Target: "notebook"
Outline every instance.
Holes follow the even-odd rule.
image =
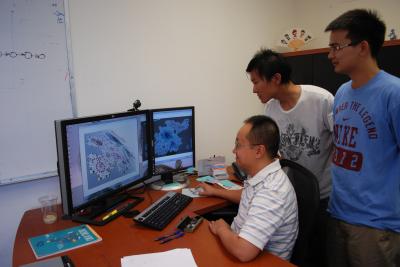
[[[88,225],[80,225],[75,227],[69,228],[54,232],[38,236],[29,238],[28,240],[31,247],[37,259],[38,259],[63,252],[99,242],[103,239]]]

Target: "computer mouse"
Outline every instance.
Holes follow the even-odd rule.
[[[203,192],[205,190],[201,187],[197,187],[196,189],[197,193]]]

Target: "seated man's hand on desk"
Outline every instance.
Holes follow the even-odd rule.
[[[220,238],[225,247],[229,252],[240,260],[240,261],[245,262],[249,261],[255,258],[261,251],[261,250],[246,240],[240,237],[239,235],[232,231],[230,226],[222,219],[217,220],[209,222],[209,227],[212,233]]]
[[[219,190],[214,187],[214,186],[206,184],[207,183],[201,183],[197,186],[201,188],[201,190],[199,190],[199,195],[204,196],[217,196],[217,192],[215,191]]]
[[[234,203],[238,204],[240,201],[242,190],[228,190],[221,188],[217,185],[209,185],[204,183],[200,183],[198,186],[203,189],[199,191],[199,195],[204,196],[214,197],[218,197],[223,198]]]
[[[228,225],[225,220],[221,219],[216,220],[218,221],[211,221],[209,224],[210,229],[213,234],[218,235],[218,231],[224,228],[229,229],[230,229],[229,223]]]

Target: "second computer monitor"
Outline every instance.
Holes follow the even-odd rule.
[[[159,109],[153,110],[151,111],[153,124],[152,130],[153,140],[153,160],[154,166],[153,175],[161,175],[163,180],[171,183],[172,175],[177,172],[195,166],[195,146],[194,123],[194,106],[186,107]]]

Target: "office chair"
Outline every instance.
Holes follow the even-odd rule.
[[[226,207],[221,208],[202,215],[202,217],[203,217],[209,221],[214,221],[219,219],[223,219],[227,223],[230,225],[231,225],[235,216],[237,215],[238,211],[238,204],[236,204],[232,203]]]
[[[281,159],[280,162],[282,168],[289,178],[294,188],[296,194],[298,206],[299,230],[298,236],[296,241],[291,259],[291,262],[299,266],[307,266],[307,260],[312,252],[310,250],[310,241],[312,237],[312,231],[314,228],[318,216],[319,200],[319,187],[318,180],[312,172],[299,164],[293,161],[285,159]]]

